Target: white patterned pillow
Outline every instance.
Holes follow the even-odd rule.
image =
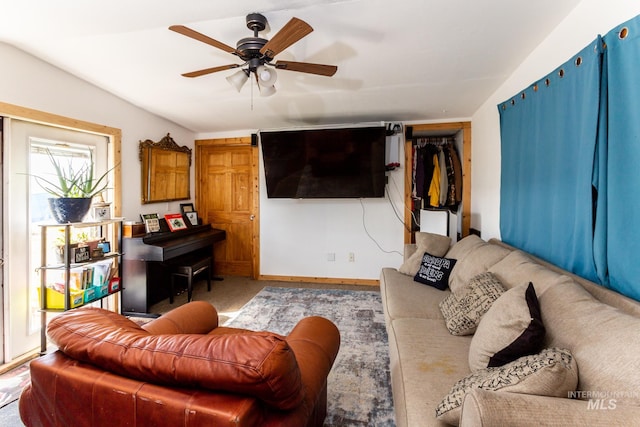
[[[485,272],[478,275],[471,279],[459,297],[452,293],[440,302],[439,306],[445,320],[447,328],[452,335],[470,335],[474,333],[483,315],[488,311],[491,305],[506,291],[497,277],[489,272]]]
[[[457,382],[436,409],[436,418],[451,424],[458,425],[463,401],[466,394],[473,389],[481,389],[493,391],[501,391],[544,396],[566,397],[568,392],[576,389],[578,381],[577,363],[568,349],[551,348],[544,350],[537,354],[522,357],[503,366],[483,369],[472,373]]]

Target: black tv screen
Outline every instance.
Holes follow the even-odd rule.
[[[260,135],[266,180],[268,198],[361,198],[384,197],[385,179],[385,127],[368,127],[261,132]]]

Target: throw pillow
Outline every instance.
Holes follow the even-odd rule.
[[[406,275],[415,276],[420,266],[424,253],[427,252],[435,256],[444,256],[449,249],[452,240],[447,236],[424,232],[415,232],[415,239],[417,250],[409,257],[405,261],[400,267],[398,271]]]
[[[578,381],[578,371],[575,359],[568,350],[556,348],[544,349],[538,354],[522,357],[501,367],[487,368],[474,372],[457,382],[436,409],[436,417],[446,423],[458,425],[463,401],[466,394],[473,389],[479,389],[547,396],[566,397],[568,392],[576,389]]]
[[[497,299],[482,318],[472,339],[469,351],[469,364],[471,371],[503,365],[520,357],[538,352],[542,346],[545,334],[545,328],[542,321],[539,304],[533,283],[526,285],[520,285],[510,289]]]
[[[474,333],[483,315],[488,311],[491,306],[505,291],[500,281],[490,272],[486,272],[478,275],[471,279],[461,295],[458,297],[452,293],[440,302],[439,306],[445,320],[447,328],[452,335],[470,335]]]
[[[448,286],[448,280],[452,270],[457,260],[434,256],[426,252],[422,255],[422,261],[417,273],[414,277],[415,281],[432,286],[440,290],[445,290]]]

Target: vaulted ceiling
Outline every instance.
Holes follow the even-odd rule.
[[[4,3],[0,10],[0,40],[13,45],[136,105],[196,132],[212,132],[246,129],[263,129],[370,121],[441,120],[470,117],[528,55],[564,18],[581,0],[395,0],[238,0],[225,2],[208,0],[111,0],[107,2],[67,0],[23,0]],[[239,94],[225,79],[238,70],[227,70],[195,78],[182,78],[181,73],[243,61],[229,53],[168,30],[169,25],[184,25],[235,48],[238,40],[252,35],[245,22],[245,15],[253,12],[263,13],[270,25],[259,36],[270,40],[294,15],[310,24],[314,31],[276,56],[276,60],[299,61],[337,65],[339,71],[332,77],[278,70],[277,93],[269,97],[261,97],[254,83],[247,83]]]

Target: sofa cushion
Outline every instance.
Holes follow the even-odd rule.
[[[387,325],[389,333],[390,369],[396,422],[396,426],[421,426],[442,425],[436,418],[434,409],[457,380],[469,374],[467,359],[468,350],[471,336],[451,336],[441,320],[430,319],[402,318],[394,320]]]
[[[544,341],[545,328],[542,322],[540,306],[532,283],[511,288],[497,299],[481,320],[471,342],[469,354],[469,367],[473,371],[489,367],[501,366],[520,357],[538,352],[542,346]]]
[[[538,297],[545,291],[547,287],[557,281],[561,275],[540,264],[523,251],[514,250],[487,270],[492,272],[501,282],[507,289],[530,282],[533,282]]]
[[[400,273],[395,268],[383,268],[380,277],[380,289],[383,309],[386,322],[398,318],[422,318],[443,319],[442,314],[438,306],[439,302],[448,295],[451,294],[449,290],[441,291],[435,288],[418,283],[414,281],[412,276],[408,276]]]
[[[439,257],[444,256],[447,252],[451,244],[451,239],[447,236],[424,232],[415,232],[416,251],[406,259],[404,263],[397,270],[406,275],[415,276],[420,266],[424,252],[426,252]]]
[[[511,250],[504,247],[486,242],[475,235],[469,235],[452,246],[445,256],[451,258],[458,260],[449,280],[449,287],[454,294],[459,295],[469,281],[478,274],[486,272],[489,268],[509,254]]]
[[[547,327],[546,346],[551,345],[570,349],[578,364],[580,371],[578,390],[610,392],[614,394],[618,405],[630,404],[636,406],[640,406],[639,392],[640,388],[640,317],[633,316],[597,300],[570,277],[563,275],[562,280],[550,287],[540,298],[543,319]]]
[[[416,281],[434,287],[440,290],[444,290],[448,287],[449,277],[456,263],[455,259],[434,256],[426,252],[422,257],[421,265],[413,279]]]
[[[88,307],[65,312],[51,320],[47,328],[47,334],[62,352],[73,358],[126,377],[158,384],[226,391],[254,396],[268,404],[282,410],[293,409],[304,400],[301,376],[295,355],[282,336],[266,332],[255,332],[219,335],[177,334],[151,335],[125,317],[110,311]]]
[[[447,328],[452,335],[470,335],[475,332],[482,317],[489,309],[495,300],[496,300],[506,291],[498,279],[491,272],[486,272],[478,275],[471,279],[464,291],[459,297],[452,293],[441,302],[439,306],[445,320]]]
[[[546,396],[567,397],[569,391],[575,390],[578,382],[578,368],[575,360],[567,349],[552,348],[544,350],[537,354],[525,356],[500,367],[487,368],[473,372],[456,383],[442,401],[436,408],[436,417],[450,424],[458,425],[463,401],[466,394],[473,389],[479,389]]]

